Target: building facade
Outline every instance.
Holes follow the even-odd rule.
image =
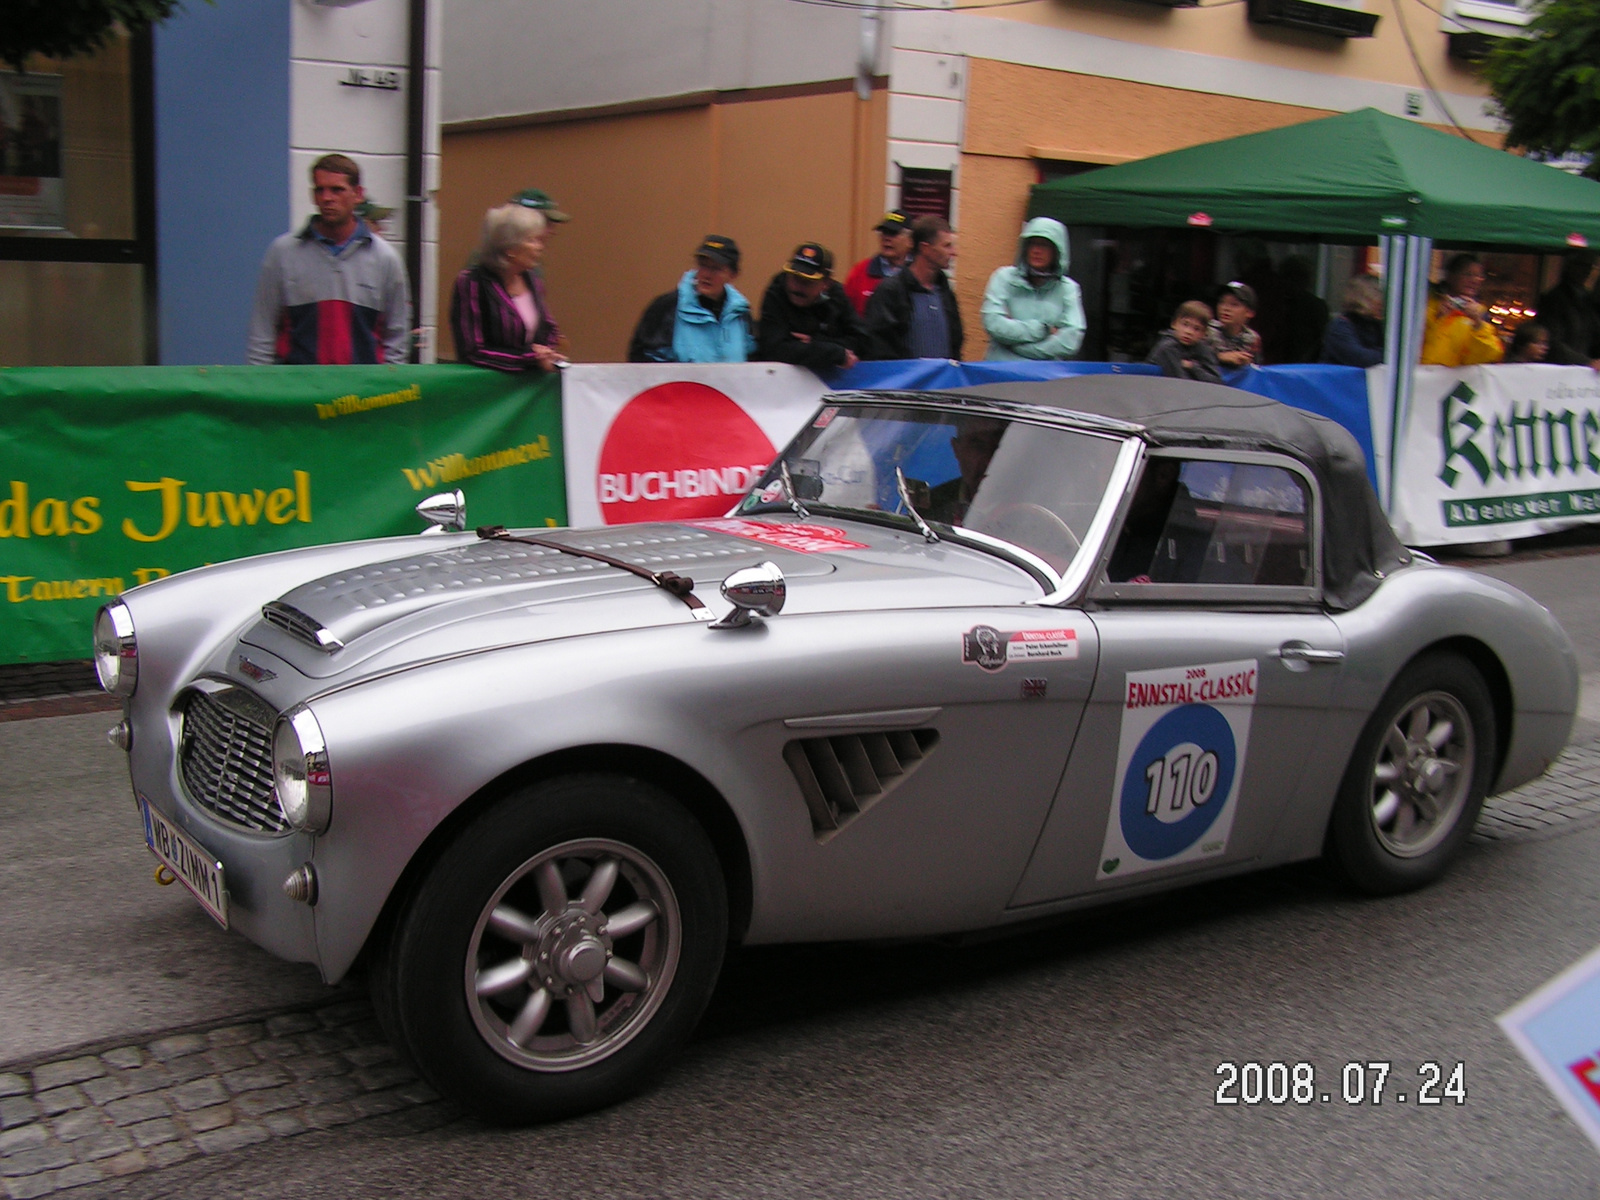
[[[408,51],[413,0],[228,0],[224,4],[190,4],[150,35],[117,38],[100,53],[63,62],[35,59],[25,75],[0,71],[0,277],[0,365],[241,364],[260,262],[273,237],[304,224],[312,212],[307,168],[322,152],[341,151],[358,160],[370,198],[393,211],[382,232],[402,250],[406,243]],[[423,152],[425,199],[418,313],[424,357],[431,356],[437,270],[437,217],[430,197],[438,178],[438,2],[433,2]],[[48,153],[15,151],[25,107]]]
[[[1525,8],[1492,0],[1397,0],[1213,0],[1189,6],[1124,0],[1046,0],[1001,6],[940,0],[856,9],[786,0],[681,0],[667,7],[636,0],[547,0],[535,12],[514,0],[445,0],[440,278],[445,285],[471,254],[483,210],[528,185],[549,190],[575,218],[553,241],[545,259],[552,304],[578,359],[618,359],[641,308],[680,274],[696,241],[709,230],[735,237],[746,251],[742,288],[756,299],[795,243],[815,239],[833,249],[842,269],[873,246],[871,227],[885,207],[947,212],[960,237],[956,287],[969,330],[967,357],[984,353],[978,307],[989,272],[1013,259],[1032,184],[1048,178],[1367,106],[1496,142],[1498,129],[1470,60],[1492,36],[1515,35],[1526,21]]]

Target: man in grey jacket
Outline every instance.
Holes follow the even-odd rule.
[[[278,237],[263,260],[249,334],[248,361],[253,364],[332,364],[406,362],[409,343],[409,290],[404,266],[395,250],[356,215],[365,197],[358,165],[345,155],[331,154],[319,158],[311,168],[312,196],[318,212],[301,231]]]

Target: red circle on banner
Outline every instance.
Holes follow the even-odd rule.
[[[777,453],[760,427],[739,405],[719,390],[697,382],[675,381],[648,388],[631,399],[612,422],[600,451],[596,482],[600,510],[607,525],[656,520],[677,520],[721,516],[746,492]]]

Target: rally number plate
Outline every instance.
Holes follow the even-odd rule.
[[[152,852],[194,896],[204,910],[226,930],[228,926],[228,900],[222,863],[194,841],[171,824],[141,796],[140,805],[147,844]]]

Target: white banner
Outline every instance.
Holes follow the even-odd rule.
[[[811,371],[783,363],[575,365],[563,371],[562,397],[569,524],[576,528],[646,521],[719,517],[727,513],[814,412],[826,387]]]
[[[1467,368],[1417,367],[1411,404],[1400,433],[1390,518],[1402,541],[1414,545],[1454,544],[1519,538],[1556,531],[1579,522],[1600,520],[1600,375],[1588,368],[1539,365],[1496,365]]]

